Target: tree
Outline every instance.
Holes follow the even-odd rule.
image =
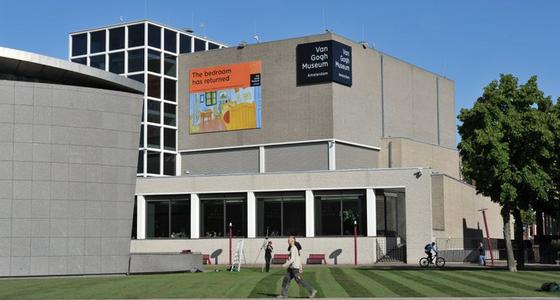
[[[461,140],[458,146],[461,155],[464,178],[476,181],[477,192],[489,197],[492,201],[501,205],[501,214],[504,224],[503,229],[506,246],[509,271],[516,271],[513,248],[511,242],[511,214],[516,221],[517,259],[520,267],[523,267],[523,237],[521,211],[530,209],[532,204],[546,203],[554,186],[551,170],[555,155],[554,150],[554,141],[555,135],[549,123],[553,107],[550,97],[544,97],[543,92],[538,89],[536,77],[531,77],[525,85],[519,85],[516,77],[509,75],[500,75],[500,80],[492,82],[484,88],[483,94],[475,103],[472,109],[462,109],[458,117],[462,124],[458,127]]]

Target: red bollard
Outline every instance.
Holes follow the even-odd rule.
[[[354,220],[354,265],[357,265],[357,222],[358,221]]]
[[[229,265],[232,266],[232,224],[230,221],[229,226]]]

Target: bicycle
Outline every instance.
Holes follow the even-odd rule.
[[[429,257],[422,257],[419,261],[420,268],[421,267],[426,268],[430,266],[428,265],[434,265],[439,268],[443,268],[445,266],[446,262],[446,260],[442,257],[441,257],[437,254],[433,256],[431,261],[427,258]],[[434,262],[435,260],[435,264]]]

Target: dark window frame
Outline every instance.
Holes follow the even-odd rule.
[[[315,220],[315,224],[314,224],[316,236],[326,237],[333,236],[353,236],[353,228],[351,234],[344,234],[344,203],[357,203],[357,219],[354,218],[358,225],[358,236],[367,236],[367,218],[366,195],[366,190],[330,190],[328,191],[320,191],[314,192]],[[329,196],[333,197],[334,201],[327,201],[330,202],[339,202],[339,208],[338,212],[340,220],[339,226],[340,232],[339,234],[323,234],[322,231],[323,231],[322,227],[323,223],[322,208],[321,202],[323,201],[327,202],[325,199],[321,199],[321,197],[329,197]],[[357,195],[358,199],[346,199],[344,198]]]
[[[282,237],[286,237],[291,235],[294,233],[287,233],[284,225],[285,223],[285,203],[303,203],[304,208],[305,210],[305,191],[293,191],[291,192],[271,192],[255,193],[256,203],[257,209],[259,206],[259,201],[263,206],[263,210],[266,202],[276,202],[280,203],[280,235],[274,235],[273,238]],[[257,237],[266,237],[266,231],[267,230],[263,230],[265,234],[262,234],[261,229],[258,227],[260,223],[260,218],[266,219],[266,215],[259,215],[257,210],[256,222],[257,226]],[[306,227],[307,215],[304,211],[303,232],[300,234],[296,234],[296,236],[302,236],[302,237],[306,235]],[[297,197],[302,199],[293,199]],[[273,235],[269,235],[269,237]]]
[[[248,238],[247,221],[247,193],[230,193],[228,194],[200,194],[199,197],[201,209],[199,211],[200,216],[199,237],[211,239],[216,238],[228,238],[229,234],[229,229],[227,208],[227,204],[236,203],[241,202],[242,207],[241,226],[241,235],[232,234],[233,237],[238,238]],[[204,205],[211,202],[214,204],[221,202],[223,210],[223,214],[222,218],[224,234],[223,236],[207,236],[204,232],[206,228],[205,224],[204,211],[205,213]],[[234,227],[239,225],[233,224]]]
[[[146,239],[154,240],[169,239],[175,240],[184,239],[191,239],[191,229],[190,225],[191,217],[191,206],[190,208],[191,199],[189,193],[184,195],[158,196],[147,196],[145,200],[146,204],[145,218],[146,222],[145,225]],[[168,210],[167,217],[168,215],[168,237],[154,237],[148,236],[148,230],[149,226],[148,221],[148,204],[156,202],[167,202]],[[188,229],[184,236],[172,237],[173,212],[172,210],[174,202],[187,202],[188,212],[187,216],[188,218]]]

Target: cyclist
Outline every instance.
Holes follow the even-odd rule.
[[[433,253],[437,255],[437,250],[436,243],[434,242],[433,242],[426,244],[426,246],[424,248],[425,252],[428,257],[428,259],[429,263],[433,263]]]

